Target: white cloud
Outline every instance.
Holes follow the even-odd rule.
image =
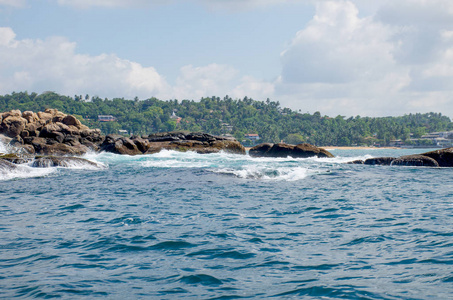
[[[197,0],[201,3],[211,8],[216,9],[226,9],[234,11],[241,10],[256,9],[254,8],[267,7],[273,5],[281,5],[290,3],[303,2],[309,2],[312,0]]]
[[[276,96],[285,105],[313,112],[317,110],[329,115],[353,115],[357,114],[375,116],[404,114],[409,112],[438,111],[453,117],[453,67],[453,33],[446,28],[451,28],[453,1],[444,1],[404,0],[400,1],[383,1],[376,15],[362,16],[353,1],[318,1],[316,5],[316,14],[306,27],[297,33],[291,44],[282,54],[282,75],[276,85]],[[435,22],[431,22],[441,9],[443,12]],[[425,14],[420,22],[412,16],[421,16],[421,11]]]
[[[183,3],[188,1],[182,0],[131,0],[127,1],[121,0],[57,0],[59,5],[71,6],[77,8],[104,7],[134,7],[148,5],[159,5],[179,2]],[[214,9],[242,10],[253,9],[259,7],[264,7],[272,5],[280,5],[293,2],[308,2],[312,0],[190,0],[193,2],[201,3],[201,4]]]
[[[173,95],[179,99],[198,99],[205,96],[215,96],[226,93],[237,75],[237,71],[233,68],[226,65],[211,64],[201,67],[195,67],[191,65],[182,67],[180,71],[180,75],[177,79],[176,85],[173,90]]]
[[[10,6],[15,7],[22,7],[26,4],[26,0],[0,0],[0,5]]]
[[[136,96],[142,99],[154,96],[163,99],[199,99],[206,96],[221,96],[227,94],[241,98],[245,96],[254,97],[264,97],[267,93],[272,91],[272,85],[246,76],[241,77],[238,71],[232,67],[227,65],[211,64],[197,67],[190,65],[182,67],[179,75],[174,86],[170,86],[163,77],[152,67],[145,67],[138,63],[123,59],[111,54],[102,54],[95,56],[76,53],[76,44],[62,37],[51,37],[44,40],[17,40],[14,31],[10,28],[0,28],[0,94],[10,93],[14,91],[27,91],[41,92],[49,90],[68,95],[83,94],[98,95],[102,97],[125,97],[131,99]]]
[[[58,4],[67,6],[71,6],[77,8],[101,7],[113,8],[114,7],[133,7],[146,5],[153,1],[143,0],[130,0],[126,1],[122,0],[57,0]],[[162,1],[155,1],[153,2],[158,2],[162,3]]]
[[[213,63],[205,66],[197,67],[190,65],[182,67],[175,86],[172,89],[169,98],[186,99],[199,99],[208,96],[221,96],[228,95],[234,98],[242,98],[246,96],[259,100],[263,100],[273,93],[274,85],[270,83],[256,79],[250,76],[241,76],[237,70],[231,66],[216,64]]]
[[[103,54],[96,56],[85,55],[76,53],[76,44],[60,37],[54,37],[43,40],[16,40],[12,28],[0,28],[0,89],[1,93],[24,90],[37,91],[53,90],[70,95],[85,93],[102,95],[108,97],[120,96],[129,97],[151,97],[167,90],[168,86],[164,78],[152,67],[144,67],[137,63],[122,59],[114,55]]]

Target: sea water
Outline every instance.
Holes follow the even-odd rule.
[[[347,161],[382,156],[397,156],[425,151],[415,150],[331,150],[337,158],[327,159],[259,158],[221,153],[203,155],[190,152],[182,153],[168,151],[142,156],[123,156],[105,153],[85,155],[87,159],[97,162],[100,168],[80,165],[69,168],[33,168],[23,164],[14,172],[0,171],[0,298],[127,299],[260,299],[264,298],[287,299],[451,299],[453,295],[453,169],[442,168],[351,165]]]

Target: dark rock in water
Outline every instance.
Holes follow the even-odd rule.
[[[0,159],[0,172],[6,172],[14,170],[18,167],[13,163],[4,159]]]
[[[187,151],[192,151],[203,154],[216,153],[223,151],[236,154],[244,154],[246,153],[245,149],[238,141],[232,138],[216,136],[204,133],[178,131],[174,132],[170,132],[153,134],[148,136],[143,136],[140,138],[134,136],[133,140],[137,147],[146,154],[151,154],[159,152],[162,150],[171,150],[184,152]],[[143,142],[147,139],[148,143]]]
[[[292,145],[283,143],[273,144],[268,143],[264,143],[254,147],[249,150],[249,155],[255,157],[287,157],[289,156],[295,158],[320,157],[334,157],[331,153],[324,149],[315,146],[310,144],[306,144]]]
[[[34,158],[33,156],[27,155],[10,154],[0,155],[0,159],[5,160],[14,164],[22,164],[31,162]]]
[[[9,143],[9,145],[29,153],[34,153],[48,155],[81,155],[91,150],[97,151],[104,138],[98,129],[93,130],[84,125],[75,117],[71,115],[67,115],[55,109],[46,109],[45,111],[36,113],[29,111],[23,112],[16,110],[0,114],[0,133],[13,139]]]
[[[364,163],[366,165],[390,165],[395,158],[393,157],[379,157],[375,158],[370,158],[365,160]]]
[[[421,155],[429,157],[437,161],[438,165],[441,167],[453,167],[453,147],[449,148],[447,148],[433,151],[421,154]]]
[[[71,167],[77,165],[87,165],[95,167],[100,167],[95,163],[90,161],[82,158],[74,157],[66,157],[48,156],[45,156],[41,157],[36,157],[34,161],[32,163],[32,167],[44,168],[53,167]]]
[[[395,165],[400,166],[418,166],[435,167],[439,167],[439,165],[437,161],[430,157],[422,155],[408,155],[406,156],[402,156],[395,159],[391,162],[392,167],[393,166]]]
[[[364,164],[364,161],[362,160],[354,160],[356,161],[347,162],[347,164]]]
[[[107,135],[104,141],[100,146],[100,150],[103,151],[119,154],[133,155],[144,154],[138,148],[132,140],[124,136],[111,134],[112,135]]]

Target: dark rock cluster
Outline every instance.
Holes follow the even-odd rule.
[[[245,154],[246,150],[239,142],[232,138],[221,137],[203,133],[183,132],[171,132],[167,133],[159,133],[146,136],[133,136],[130,138],[118,135],[107,135],[100,146],[100,150],[120,154],[136,155],[141,154],[151,154],[159,152],[162,150],[189,151],[193,151],[199,153],[216,153],[222,151],[237,154]]]
[[[249,155],[253,157],[286,157],[301,158],[316,157],[325,158],[334,157],[330,152],[322,148],[317,147],[313,145],[305,143],[297,145],[294,145],[282,143],[273,144],[269,143],[264,143],[254,147],[249,150]]]
[[[181,132],[160,133],[147,136],[138,136],[126,137],[119,135],[111,135],[103,136],[99,129],[91,129],[81,123],[78,119],[71,115],[67,115],[55,109],[46,109],[45,111],[36,113],[29,111],[23,112],[16,110],[0,114],[0,131],[3,141],[27,154],[48,155],[58,156],[67,155],[73,156],[82,155],[90,151],[98,152],[103,151],[120,154],[135,155],[156,153],[164,149],[180,151],[194,151],[200,153],[213,153],[222,151],[239,154],[246,154],[245,148],[233,138],[221,137],[203,133]]]
[[[351,164],[379,165],[406,166],[414,166],[437,167],[453,167],[453,147],[451,148],[446,148],[420,154],[408,155],[403,156],[399,157],[383,157],[371,158],[364,160],[357,160],[348,163]]]
[[[91,150],[95,151],[99,150],[98,144],[102,142],[103,138],[99,129],[91,129],[81,123],[78,119],[71,115],[67,115],[55,109],[46,109],[45,111],[36,113],[29,111],[22,112],[18,110],[14,110],[0,114],[0,133],[4,136],[3,138],[9,145],[17,147],[30,154],[63,155],[81,155]]]

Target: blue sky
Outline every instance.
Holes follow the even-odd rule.
[[[106,97],[178,99],[199,99],[205,96],[231,96],[235,98],[251,97],[257,100],[271,99],[293,109],[312,113],[316,111],[332,116],[382,116],[434,111],[453,117],[453,1],[449,0],[259,0],[129,0],[0,0],[0,94],[22,91],[52,91],[71,96],[77,94]]]

